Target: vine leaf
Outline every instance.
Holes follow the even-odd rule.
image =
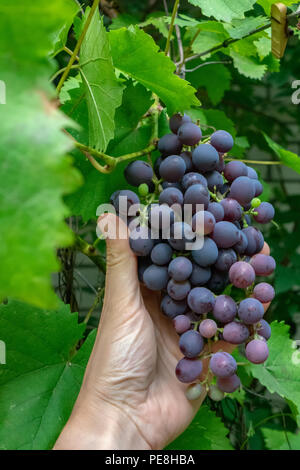
[[[262,7],[267,15],[270,15],[271,11],[271,7],[274,2],[275,4],[274,0],[257,0],[257,3],[262,6]],[[292,4],[298,3],[294,0],[283,0],[280,2],[284,4],[287,6],[294,5]]]
[[[74,348],[83,335],[85,328],[84,324],[78,324],[78,314],[70,314],[70,308],[61,302],[57,310],[42,310],[14,300],[9,300],[7,305],[0,305],[0,322],[1,338],[6,346],[6,365],[1,365],[0,374],[0,418],[1,422],[0,437],[0,448],[7,450],[15,449],[30,450],[42,450],[51,449],[70,415],[79,391],[86,365],[92,349],[96,331],[92,332],[77,353],[73,354]]]
[[[284,432],[284,430],[279,430],[267,428],[261,428],[267,448],[270,450],[300,450],[300,434],[293,434],[290,432]]]
[[[275,142],[268,136],[264,133],[263,134],[269,146],[275,153],[278,157],[284,164],[292,169],[298,173],[300,173],[300,160],[298,155],[290,151],[286,150]]]
[[[168,108],[169,115],[177,111],[184,111],[189,109],[193,106],[199,106],[199,101],[195,95],[196,90],[186,81],[181,79],[174,74],[175,68],[174,64],[163,52],[159,52],[159,48],[151,37],[139,28],[131,25],[128,29],[124,28],[110,31],[109,36],[111,47],[114,66],[125,74],[128,75],[158,95]]]
[[[1,78],[7,85],[7,105],[0,105],[0,171],[2,178],[0,193],[0,298],[11,296],[44,307],[54,306],[57,300],[51,288],[50,279],[51,273],[58,270],[59,266],[55,254],[55,248],[71,244],[73,239],[71,233],[63,221],[69,214],[62,200],[63,195],[71,192],[78,187],[81,180],[79,173],[72,168],[70,159],[63,155],[72,148],[72,143],[60,129],[72,123],[47,99],[54,96],[54,89],[49,83],[49,78],[53,72],[53,65],[47,57],[53,49],[53,42],[65,21],[74,14],[73,2],[61,0],[37,0],[33,2],[17,0],[13,2],[6,1],[0,3],[0,50],[3,51],[0,57]],[[22,35],[15,33],[22,30]]]
[[[109,142],[114,137],[114,122],[115,110],[121,105],[123,88],[115,75],[107,32],[103,24],[103,18],[99,19],[99,14],[96,12],[89,27],[81,47],[80,58],[80,68],[87,101],[89,121],[89,145],[100,151],[105,151]]]
[[[237,18],[244,18],[244,13],[252,9],[254,4],[255,4],[256,0],[238,0],[240,1],[232,0],[189,0],[190,3],[201,8],[203,14],[208,17],[213,17],[219,20],[225,21],[230,23],[232,19]]]

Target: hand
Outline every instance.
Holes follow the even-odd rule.
[[[69,421],[55,445],[55,449],[162,449],[184,431],[191,421],[205,398],[205,390],[198,400],[191,402],[185,396],[186,385],[179,382],[175,375],[175,368],[178,361],[182,356],[178,346],[178,337],[169,319],[163,316],[160,310],[160,294],[149,290],[139,284],[137,273],[137,259],[130,249],[127,237],[127,226],[112,214],[107,214],[99,219],[99,226],[102,233],[106,224],[118,224],[119,232],[125,239],[107,239],[107,272],[104,304],[96,342],[88,364],[80,393]],[[233,345],[219,341],[212,349],[232,351]],[[265,246],[263,252],[267,253],[269,247]]]

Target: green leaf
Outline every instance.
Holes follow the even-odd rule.
[[[300,450],[300,434],[294,434],[290,432],[282,430],[278,430],[267,428],[261,428],[267,448],[270,450]]]
[[[260,63],[256,58],[252,57],[248,57],[241,54],[235,50],[231,48],[230,51],[230,56],[232,57],[235,68],[237,69],[239,73],[249,78],[256,79],[261,79],[264,75],[267,69],[266,65]]]
[[[278,157],[284,164],[292,169],[298,173],[300,173],[300,159],[298,155],[290,151],[286,150],[282,147],[276,143],[268,136],[263,132],[263,134],[269,146],[275,153]]]
[[[1,338],[6,344],[6,365],[1,365],[0,372],[0,418],[1,422],[0,437],[0,449],[51,449],[70,415],[81,385],[85,368],[93,346],[95,332],[92,332],[79,351],[74,354],[74,348],[83,335],[85,328],[85,324],[78,324],[78,315],[70,313],[69,307],[60,302],[57,310],[41,310],[17,301],[9,300],[8,305],[0,305],[0,322]]]
[[[108,28],[111,30],[113,30],[137,24],[139,22],[138,18],[132,15],[125,13],[123,13],[118,15],[114,18],[112,18],[112,21]]]
[[[89,145],[100,151],[105,151],[109,142],[114,137],[114,122],[115,110],[120,106],[122,99],[122,87],[116,78],[112,62],[109,40],[108,35],[103,24],[103,19],[99,20],[98,12],[96,12],[88,29],[81,47],[80,61],[82,80],[86,94],[89,120]]]
[[[167,106],[169,114],[173,114],[174,112],[187,110],[193,106],[198,106],[199,102],[195,95],[195,89],[186,81],[181,79],[174,74],[175,66],[173,62],[162,52],[158,52],[158,48],[151,36],[136,27],[131,26],[129,29],[122,28],[109,33],[113,60],[115,67],[136,80],[143,85],[158,95]]]
[[[271,7],[274,2],[275,4],[274,0],[257,0],[257,3],[262,6],[262,7],[267,15],[270,15],[271,11]],[[282,3],[288,6],[292,5],[298,2],[295,1],[297,0],[283,0],[279,3]]]
[[[236,134],[236,132],[234,124],[231,119],[227,117],[223,111],[212,109],[204,109],[202,110],[205,115],[206,119],[208,125],[215,127],[216,129],[220,129],[225,130],[230,133],[234,138]]]
[[[56,41],[53,50],[53,54],[55,54],[63,48],[66,44],[68,36],[69,31],[72,25],[75,15],[79,12],[80,8],[80,5],[75,1],[77,0],[68,0],[65,2],[69,4],[69,13],[60,29],[57,33]]]
[[[270,354],[265,364],[261,365],[255,365],[251,364],[249,367],[253,376],[272,393],[277,393],[282,397],[289,400],[294,403],[300,413],[300,366],[299,353],[295,348],[295,344],[289,337],[289,326],[282,322],[271,322],[272,335],[268,343]]]
[[[255,16],[250,16],[243,19],[237,19],[233,20],[230,24],[224,24],[224,27],[229,34],[233,39],[239,39],[256,29],[267,24],[270,20],[268,18],[260,16],[254,17]]]
[[[208,406],[202,405],[199,411],[191,424],[183,434],[182,434],[166,448],[169,450],[231,450],[233,449],[229,440],[226,436],[228,435],[229,431],[224,425],[219,417],[216,416],[215,413],[210,410]]]
[[[225,91],[230,89],[231,78],[231,74],[229,70],[224,65],[220,64],[215,64],[199,68],[199,69],[194,72],[190,73],[188,77],[192,84],[195,88],[204,87],[207,91],[207,93],[213,105],[217,105],[222,99],[224,95]],[[193,68],[194,64],[192,62],[188,68]]]
[[[200,29],[200,33],[193,42],[192,47],[193,53],[200,54],[220,44],[229,37],[229,36],[224,27],[223,23],[219,23],[215,21],[208,21],[206,22],[200,23],[198,27],[190,30],[188,36],[194,36],[196,31]]]
[[[232,0],[189,0],[190,3],[201,8],[203,14],[208,17],[212,16],[218,20],[229,22],[235,18],[244,18],[244,13],[252,9],[255,2],[255,0],[238,0],[240,1]]]
[[[267,37],[261,37],[256,41],[254,42],[255,46],[256,46],[259,57],[261,60],[263,59],[270,54],[271,50],[271,38]]]
[[[54,89],[49,83],[49,78],[53,71],[53,67],[47,58],[53,48],[53,39],[64,23],[74,11],[71,3],[60,0],[49,2],[45,0],[27,1],[17,0],[13,2],[5,1],[0,3],[0,62],[1,78],[7,85],[7,104],[0,107],[0,170],[2,178],[0,193],[0,298],[11,296],[44,307],[55,306],[56,298],[50,286],[50,274],[59,269],[55,253],[55,248],[73,243],[71,233],[63,221],[69,214],[62,200],[62,196],[73,191],[80,183],[79,173],[72,168],[70,159],[63,155],[72,148],[72,141],[61,132],[62,128],[73,124],[47,100],[54,95]]]

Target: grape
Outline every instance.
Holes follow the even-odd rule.
[[[177,135],[171,134],[166,134],[159,140],[158,145],[158,149],[164,157],[171,155],[179,155],[182,149],[182,144],[179,139]]]
[[[220,271],[229,271],[229,270],[233,264],[237,262],[237,256],[234,250],[232,249],[220,249],[219,252],[218,257],[215,264],[216,269]]]
[[[224,216],[224,210],[221,204],[216,202],[210,202],[207,209],[208,213],[212,214],[214,216],[215,222],[215,223],[218,222],[222,221]]]
[[[271,337],[271,328],[268,322],[263,319],[261,319],[259,323],[260,325],[258,329],[257,328],[257,333],[261,336],[267,340]]]
[[[115,202],[120,192],[118,189],[117,191],[113,192],[111,196],[110,197],[110,205],[111,203],[114,207],[115,206]]]
[[[182,205],[183,203],[183,196],[182,192],[178,189],[173,187],[171,187],[164,189],[160,194],[159,199],[159,203],[162,204],[166,204],[169,206],[176,204]]]
[[[187,399],[191,401],[196,400],[200,398],[203,392],[203,387],[200,385],[202,384],[191,384],[186,391],[186,395]]]
[[[182,180],[182,185],[184,189],[185,190],[186,190],[191,186],[195,184],[201,184],[207,187],[207,183],[206,178],[202,175],[198,173],[192,172],[185,174]]]
[[[256,171],[251,167],[247,166],[247,176],[252,179],[257,180],[258,180],[258,176]]]
[[[224,210],[224,215],[223,219],[227,221],[232,222],[240,220],[242,216],[242,208],[238,202],[234,199],[230,198],[224,198],[220,203],[222,206]]]
[[[186,173],[191,172],[193,170],[192,153],[188,151],[187,151],[180,153],[180,157],[185,161],[186,167]]]
[[[168,272],[166,267],[160,266],[153,264],[146,269],[143,276],[143,280],[146,286],[151,290],[156,291],[164,289],[167,287],[168,279]]]
[[[178,363],[176,367],[176,375],[179,380],[180,381],[184,383],[190,383],[198,379],[202,372],[203,367],[202,365],[202,361],[198,359],[196,359],[182,358]]]
[[[234,144],[233,138],[232,138],[231,134],[226,131],[222,130],[218,130],[211,135],[211,140],[210,138],[211,144],[214,148],[215,147],[218,152],[226,153],[231,150]]]
[[[232,393],[237,390],[240,386],[241,383],[239,378],[236,374],[232,375],[233,376],[221,378],[223,377],[221,377],[217,379],[217,387],[222,391],[226,393]]]
[[[159,171],[161,177],[165,180],[169,182],[176,182],[180,181],[184,174],[186,170],[186,166],[184,160],[180,156],[172,155],[164,159],[160,166]]]
[[[203,287],[194,287],[190,292],[187,299],[188,305],[191,309],[193,311],[199,314],[207,313],[213,310],[215,304],[215,300],[214,296],[211,291]]]
[[[235,180],[237,178],[241,176],[248,176],[247,170],[247,166],[242,162],[238,161],[231,161],[225,165],[224,175],[227,181],[231,182]]]
[[[233,248],[237,253],[241,255],[244,254],[248,246],[248,240],[244,232],[242,230],[240,233],[241,239],[238,243],[233,246]]]
[[[223,179],[222,175],[218,172],[217,171],[213,171],[205,174],[207,185],[210,191],[214,191],[216,187],[216,190],[220,190],[222,188],[223,184]]]
[[[187,258],[180,256],[174,259],[173,259],[169,265],[168,270],[169,276],[176,281],[186,281],[190,276],[192,272],[193,266],[190,260]]]
[[[218,352],[213,354],[210,360],[209,366],[212,372],[215,376],[223,378],[231,376],[235,373],[237,369],[237,365],[235,359],[231,355],[226,352]]]
[[[191,119],[188,115],[184,114],[183,116],[178,113],[172,116],[169,121],[170,130],[175,134],[177,134],[179,128],[185,123],[191,122]]]
[[[137,187],[143,183],[151,183],[153,176],[153,170],[151,166],[147,163],[143,161],[137,160],[130,163],[126,168],[124,172],[125,177],[128,183],[132,185]]]
[[[161,156],[157,158],[154,164],[154,172],[157,177],[160,178],[159,169],[161,162],[162,164],[163,158]]]
[[[207,287],[211,290],[218,294],[222,292],[228,283],[228,273],[226,272],[218,271],[217,269],[213,269],[212,272],[211,277],[207,284]]]
[[[194,215],[192,219],[192,227],[194,232],[200,235],[206,235],[210,234],[213,230],[216,222],[214,216],[210,212],[206,211],[201,211],[194,214]]]
[[[228,192],[229,194],[230,186],[228,183],[224,183],[223,185],[218,188],[218,190],[220,193],[221,194],[225,197],[225,194],[226,196]]]
[[[223,221],[216,223],[212,236],[212,237],[216,244],[220,248],[230,248],[240,241],[241,238],[240,231],[233,223],[226,221]]]
[[[123,215],[128,215],[129,210],[131,206],[140,204],[140,202],[138,196],[133,191],[129,190],[122,190],[115,193],[114,192],[115,196],[112,195],[111,198],[114,197],[113,201],[113,204],[117,212],[118,212]],[[129,214],[132,215],[134,214]]]
[[[251,208],[255,208],[259,207],[260,203],[261,205],[261,200],[259,198],[255,197],[251,202]]]
[[[261,182],[257,180],[254,180],[255,188],[255,197],[256,197],[260,196],[263,192],[263,186]]]
[[[208,395],[210,399],[217,402],[223,400],[224,396],[224,393],[220,390],[218,389],[216,385],[210,385],[208,392]]]
[[[173,324],[176,332],[179,334],[185,333],[187,331],[191,328],[191,322],[189,318],[185,315],[177,315],[173,320]]]
[[[166,205],[151,204],[148,209],[149,222],[151,226],[154,230],[170,230],[170,226],[174,223],[175,217],[174,213],[172,209]]]
[[[169,318],[173,319],[179,315],[183,315],[187,310],[187,305],[186,301],[176,301],[167,295],[165,295],[162,300],[161,305],[161,309],[164,314]]]
[[[273,257],[268,255],[261,254],[257,254],[251,258],[250,263],[254,270],[257,276],[268,276],[273,273],[276,267],[276,263]]]
[[[223,173],[225,169],[225,162],[223,156],[223,154],[219,153],[219,161],[217,165],[216,170],[217,171],[220,173]]]
[[[255,185],[252,179],[246,176],[242,176],[237,178],[232,182],[230,190],[230,197],[235,199],[243,206],[251,202],[251,201],[255,196]]]
[[[270,203],[266,202],[262,202],[259,206],[260,207],[256,208],[257,215],[253,215],[256,222],[261,223],[263,224],[268,223],[274,218],[275,212],[274,208]]]
[[[245,342],[248,338],[250,334],[247,326],[241,323],[235,321],[233,322],[228,323],[224,326],[223,333],[223,339],[228,342],[232,344],[241,344]]]
[[[138,191],[139,195],[143,197],[147,196],[149,192],[149,188],[147,184],[143,183],[138,186]]]
[[[146,269],[152,264],[151,259],[152,258],[146,257],[139,257],[138,260],[138,277],[140,282],[143,282],[143,275]]]
[[[264,245],[264,239],[262,234],[257,228],[253,227],[248,227],[241,230],[246,235],[248,243],[247,247],[244,253],[249,256],[251,256],[261,251]]]
[[[195,148],[192,154],[192,161],[197,170],[203,173],[209,172],[215,170],[219,162],[219,154],[213,146],[209,144],[202,144]]]
[[[197,205],[203,205],[205,210],[207,209],[209,202],[209,194],[206,187],[204,185],[200,184],[193,184],[193,185],[189,187],[186,191],[184,195],[184,204],[191,204],[192,206],[192,211],[195,213],[197,210]],[[199,207],[198,210],[200,209]]]
[[[195,286],[202,286],[206,284],[209,280],[211,276],[211,270],[209,267],[205,268],[201,267],[195,263],[193,263],[193,268],[192,273],[189,279],[192,285]]]
[[[187,243],[191,243],[194,239],[195,235],[192,230],[191,226],[183,222],[175,222],[171,227],[171,237],[168,241],[171,246],[175,249],[180,251],[184,251]]]
[[[242,321],[243,322],[248,325],[254,324],[260,321],[263,317],[264,313],[264,309],[262,303],[257,300],[258,299],[252,298],[246,298],[240,302],[238,309],[238,315],[239,317]]]
[[[256,285],[253,291],[253,294],[256,299],[263,303],[267,303],[272,301],[275,295],[275,293],[274,289],[270,284],[263,282]]]
[[[205,319],[200,323],[199,330],[200,334],[205,338],[211,338],[215,336],[217,332],[217,325],[215,321],[210,319]]]
[[[248,343],[245,349],[245,353],[248,360],[253,363],[256,364],[260,364],[264,362],[265,362],[269,355],[269,350],[266,342],[261,340],[254,339]]]
[[[181,351],[185,356],[186,357],[192,359],[192,358],[196,358],[202,351],[204,347],[204,342],[202,337],[199,332],[198,332],[194,330],[190,330],[182,334],[179,341],[179,346]]]
[[[244,289],[252,285],[255,280],[255,272],[250,264],[243,261],[239,261],[231,266],[229,273],[229,278],[231,283],[236,287]]]
[[[172,248],[166,243],[160,243],[156,245],[152,248],[151,255],[151,259],[154,264],[159,265],[165,265],[169,263],[171,261],[173,252]]]
[[[154,245],[153,239],[152,241],[151,236],[148,227],[142,226],[138,226],[130,233],[129,240],[130,246],[132,251],[138,256],[147,256],[151,251]]]
[[[184,123],[178,130],[178,137],[181,143],[186,145],[191,146],[198,144],[202,137],[202,133],[200,128],[195,124],[190,122],[186,123]]]
[[[172,183],[164,181],[161,185],[163,189],[171,188],[175,188],[180,190],[182,193],[183,189],[180,183]]]
[[[197,250],[193,250],[191,253],[192,258],[199,266],[203,267],[207,267],[212,265],[216,262],[218,255],[218,249],[215,243],[211,238],[205,236],[203,246],[201,249]]]
[[[237,306],[235,302],[230,296],[226,295],[221,295],[216,298],[216,299],[213,311],[213,314],[214,318],[222,323],[228,323],[233,321],[237,312]]]
[[[179,300],[184,300],[187,296],[191,289],[191,285],[189,281],[184,281],[180,282],[173,279],[172,279],[168,282],[167,289],[168,295],[173,299],[178,301]]]

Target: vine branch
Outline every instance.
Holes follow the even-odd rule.
[[[174,24],[178,9],[179,5],[179,0],[175,0],[175,1],[172,13],[171,21],[169,29],[165,51],[165,55],[169,55],[170,43],[174,27]]]
[[[92,245],[91,245],[84,240],[78,235],[75,235],[75,243],[74,245],[76,249],[88,257],[99,269],[101,271],[104,273],[106,272],[106,266],[105,259],[98,252],[97,254],[96,248]]]

